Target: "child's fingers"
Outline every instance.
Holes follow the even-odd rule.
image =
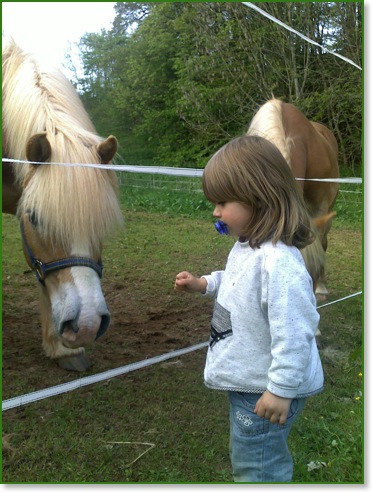
[[[176,277],[175,285],[179,287],[184,286],[185,286],[190,282],[191,276],[188,272],[180,272]]]
[[[174,286],[175,290],[182,291],[188,290],[188,288],[191,278],[192,280],[192,275],[188,272],[180,272],[176,277],[175,284]]]
[[[177,291],[185,291],[186,289],[186,287],[184,286],[179,285],[176,283],[175,282],[174,289]]]
[[[180,272],[176,277],[176,280],[181,280],[190,278],[191,276],[189,272],[183,271],[184,272]]]

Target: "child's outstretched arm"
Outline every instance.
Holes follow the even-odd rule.
[[[207,284],[207,279],[203,278],[196,277],[189,272],[183,271],[176,276],[175,285],[174,287],[176,291],[193,292],[198,292],[202,294],[206,294]]]

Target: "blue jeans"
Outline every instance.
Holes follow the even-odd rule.
[[[234,482],[290,482],[293,474],[293,461],[287,443],[287,439],[294,422],[304,406],[306,398],[293,399],[290,408],[285,425],[273,424],[267,420],[257,416],[254,412],[255,405],[262,394],[229,392],[230,404],[230,457],[233,469]]]

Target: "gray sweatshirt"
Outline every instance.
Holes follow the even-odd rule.
[[[213,389],[258,393],[268,390],[278,396],[286,398],[305,397],[318,393],[323,389],[323,371],[315,337],[319,319],[312,283],[299,250],[279,242],[275,245],[267,241],[257,249],[250,248],[249,244],[237,241],[231,251],[224,271],[217,271],[203,277],[208,281],[206,295],[216,298],[211,325],[211,336],[204,374],[205,384]]]

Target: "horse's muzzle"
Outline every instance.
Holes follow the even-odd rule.
[[[109,313],[108,313],[101,316],[101,320],[99,325],[98,330],[89,329],[85,327],[80,328],[77,319],[70,320],[66,320],[61,323],[59,329],[59,333],[61,336],[65,345],[71,348],[75,348],[88,346],[103,335],[107,330],[109,326],[110,322],[110,317]]]

